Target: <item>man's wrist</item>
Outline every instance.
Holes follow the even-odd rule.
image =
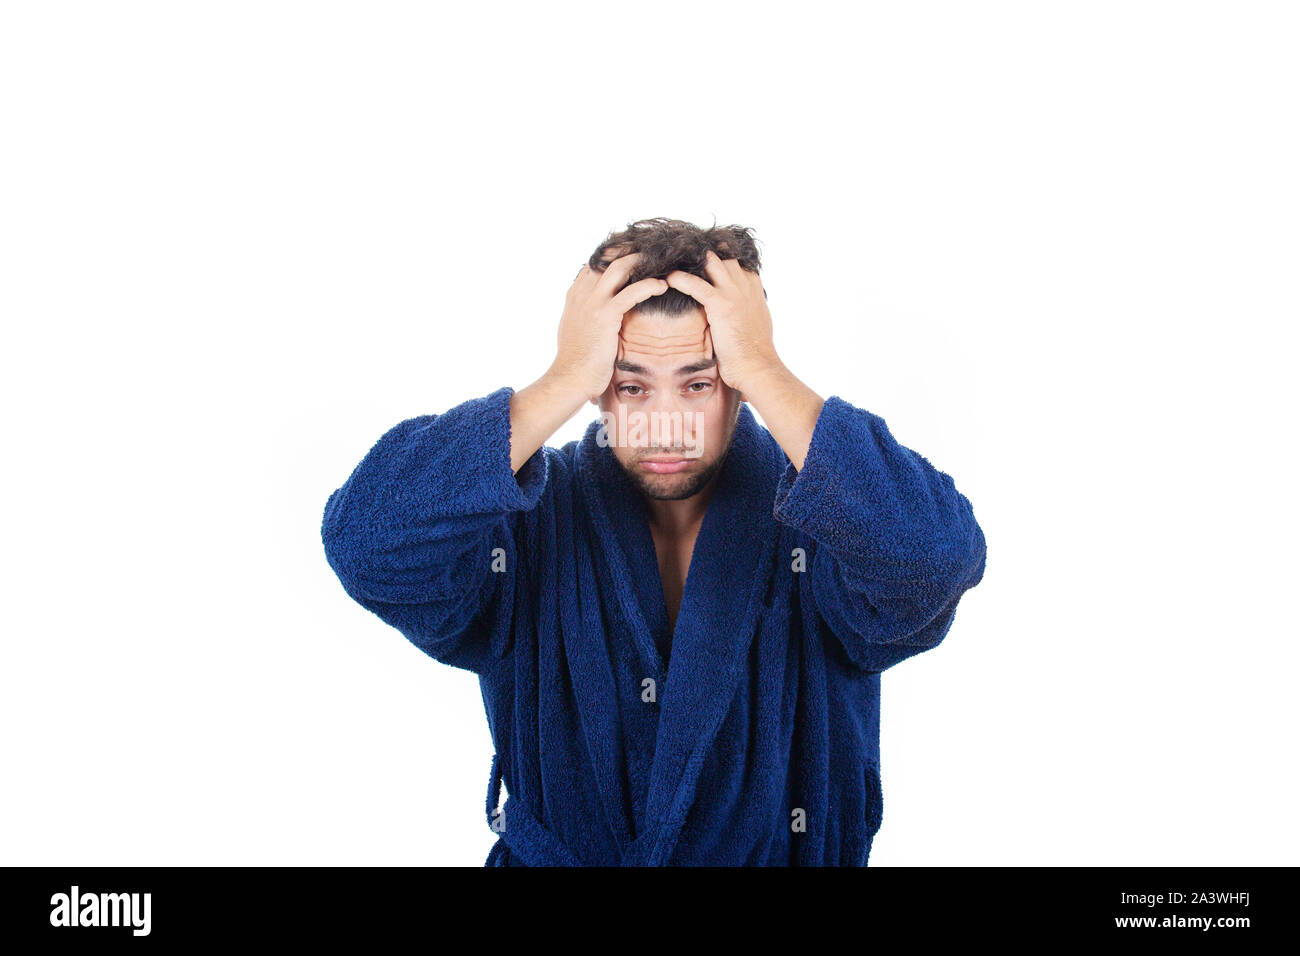
[[[744,391],[745,398],[759,413],[797,471],[802,470],[824,402],[820,396],[782,364],[767,369],[750,382]]]
[[[542,375],[537,384],[547,397],[570,416],[575,413],[591,398],[577,380],[560,369],[553,365]]]
[[[761,402],[761,396],[777,392],[789,387],[793,374],[784,364],[779,357],[774,354],[768,359],[757,363],[744,371],[737,389],[745,394],[747,399],[753,401],[756,395]]]

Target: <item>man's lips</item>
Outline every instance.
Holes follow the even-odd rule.
[[[640,459],[640,466],[653,473],[662,474],[679,472],[690,466],[694,459],[678,456],[656,456],[650,458]]]

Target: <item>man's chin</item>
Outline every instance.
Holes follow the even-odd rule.
[[[702,491],[716,472],[718,467],[716,462],[699,470],[680,474],[664,474],[658,475],[646,472],[638,466],[634,465],[631,473],[636,484],[646,497],[657,500],[680,500],[690,498]]]

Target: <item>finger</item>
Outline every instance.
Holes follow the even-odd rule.
[[[620,334],[618,338],[618,343],[616,357],[616,361],[623,361],[625,356],[624,337]]]
[[[630,251],[628,246],[624,244],[608,246],[601,254],[601,261],[607,265],[611,262]]]
[[[613,260],[601,275],[595,289],[596,295],[607,296],[613,296],[615,291],[626,282],[627,278],[643,258],[643,254],[633,252]]]
[[[758,272],[752,271],[743,267],[738,260],[724,260],[724,265],[726,265],[733,276],[738,283],[752,285],[756,286],[761,285],[761,277]]]
[[[712,359],[715,355],[711,333],[711,326],[706,323],[704,331],[704,351],[707,359]]]
[[[705,270],[715,287],[737,287],[737,280],[728,269],[729,265],[740,268],[735,259],[724,260],[711,250],[707,250],[705,260]]]
[[[679,270],[675,270],[666,276],[667,283],[672,287],[688,295],[707,308],[709,302],[715,300],[717,296],[717,289],[707,281],[693,274]]]
[[[598,273],[591,269],[589,264],[585,263],[573,280],[567,294],[571,297],[589,294],[590,290],[594,287],[599,277]]]
[[[626,246],[612,246],[602,252],[600,261],[607,267],[598,271],[591,266],[590,260],[584,262],[571,284],[569,292],[572,296],[582,293],[590,294],[607,271],[609,263],[618,258]]]
[[[629,311],[637,304],[655,295],[660,294],[668,289],[668,284],[663,279],[650,277],[639,281],[628,286],[611,299],[609,307],[620,315],[624,314]]]

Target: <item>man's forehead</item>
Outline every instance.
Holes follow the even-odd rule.
[[[685,339],[694,336],[702,341],[706,322],[705,311],[699,307],[676,315],[668,315],[660,311],[632,312],[625,315],[622,326],[623,333],[626,338],[630,334],[640,338]]]
[[[703,309],[698,309],[672,316],[652,312],[647,314],[632,313],[625,317],[620,334],[621,353],[624,364],[636,365],[654,371],[675,371],[681,366],[700,363],[712,357],[709,350],[705,333],[707,323]]]

